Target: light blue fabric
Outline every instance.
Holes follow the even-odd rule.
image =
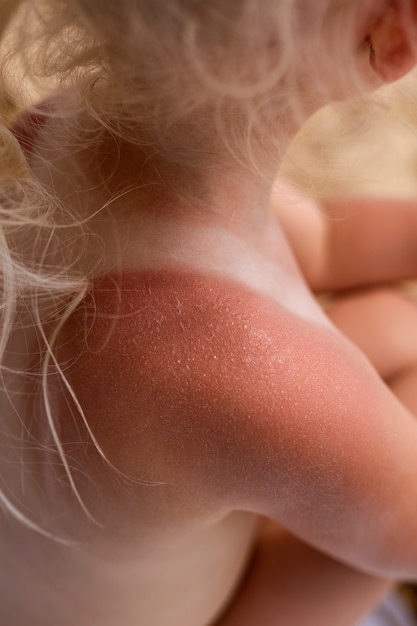
[[[411,612],[398,596],[392,595],[387,597],[383,603],[370,615],[365,619],[360,622],[357,626],[417,626],[417,622]]]

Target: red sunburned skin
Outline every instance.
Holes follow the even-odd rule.
[[[113,463],[121,470],[148,480],[174,479],[177,471],[191,471],[198,457],[202,472],[218,472],[227,458],[224,424],[239,418],[239,412],[256,412],[262,395],[270,392],[274,382],[267,380],[279,352],[277,330],[288,338],[289,315],[273,302],[238,283],[214,274],[169,270],[156,271],[126,272],[116,275],[106,275],[95,280],[87,300],[67,324],[60,341],[59,357],[62,363],[73,362],[65,370],[94,433]],[[212,448],[210,460],[202,461],[207,455],[207,440]]]
[[[348,530],[361,515],[377,518],[385,508],[382,479],[391,472],[403,442],[393,437],[390,397],[365,358],[335,330],[292,313],[271,298],[215,272],[199,272],[173,265],[157,270],[132,270],[95,278],[86,299],[66,324],[57,343],[57,356],[83,410],[89,426],[108,460],[125,476],[133,479],[128,486],[98,458],[79,413],[62,401],[62,412],[55,411],[63,446],[71,451],[71,462],[77,469],[76,479],[88,505],[109,528],[122,527],[134,536],[148,537],[147,549],[167,536],[175,545],[176,536],[217,522],[232,511],[245,511],[273,518],[302,539],[337,557],[347,555],[345,561],[362,564],[360,537],[353,557]],[[385,472],[373,474],[381,458]],[[377,504],[368,502],[370,485]],[[333,528],[341,532],[334,541]],[[64,394],[55,387],[61,400]]]
[[[191,493],[190,500],[197,497],[190,485],[202,475],[211,477],[204,497],[211,498],[220,483],[215,480],[219,472],[236,471],[236,463],[260,463],[268,438],[261,434],[275,429],[282,415],[290,431],[295,427],[290,412],[291,394],[286,393],[308,372],[311,379],[316,368],[311,359],[312,351],[320,373],[332,353],[328,348],[335,338],[332,333],[295,316],[273,301],[237,282],[216,275],[174,270],[159,270],[107,275],[96,279],[84,304],[72,317],[61,336],[58,356],[85,412],[89,425],[111,461],[122,471],[146,480],[176,481]],[[297,398],[297,410],[304,414],[311,399],[307,390]],[[252,450],[257,432],[259,448],[255,458]],[[66,439],[74,441],[75,432],[67,432]],[[254,476],[262,470],[253,467]]]
[[[157,379],[168,375],[167,367],[172,369],[171,375],[192,367],[195,374],[201,366],[214,370],[221,367],[221,355],[214,352],[220,347],[228,352],[233,348],[242,355],[247,343],[255,307],[259,307],[265,299],[243,285],[220,276],[189,271],[157,270],[105,275],[94,280],[91,291],[85,302],[72,318],[70,325],[75,332],[74,341],[78,344],[74,353],[82,351],[82,361],[95,361],[96,381],[100,380],[98,372],[107,373],[111,370],[122,386],[126,388],[127,376]],[[86,328],[80,333],[80,323]]]

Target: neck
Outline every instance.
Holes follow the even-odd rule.
[[[239,160],[228,151],[227,146],[200,141],[198,150],[181,154],[172,143],[167,149],[166,143],[160,149],[143,141],[132,143],[108,138],[106,153],[110,156],[101,162],[100,176],[107,192],[112,195],[124,189],[132,190],[129,194],[136,206],[139,199],[142,206],[154,207],[158,205],[171,208],[181,206],[186,210],[198,208],[213,215],[236,218],[239,214],[249,216],[254,212],[267,209],[272,186],[280,166],[281,156],[287,146],[287,141],[277,148],[275,141],[273,147],[265,141],[263,147],[254,155],[251,163],[251,155],[243,154]]]
[[[243,164],[230,163],[219,156],[214,163],[208,160],[200,163],[188,164],[173,162],[165,159],[158,154],[148,155],[146,151],[128,146],[120,151],[119,165],[113,176],[114,190],[126,188],[133,190],[128,194],[134,206],[148,207],[152,212],[156,209],[186,212],[190,215],[197,210],[201,216],[205,215],[211,220],[236,219],[240,217],[245,220],[267,209],[272,186],[279,166],[279,161],[268,175],[251,170]],[[111,177],[107,177],[107,185]]]
[[[243,219],[268,207],[270,192],[284,155],[299,126],[278,102],[276,109],[270,105],[264,113],[268,123],[261,122],[251,129],[250,140],[247,133],[249,116],[232,109],[223,114],[219,123],[213,111],[206,111],[185,118],[168,127],[146,129],[130,122],[125,128],[116,120],[113,133],[111,119],[106,129],[87,113],[82,113],[72,131],[81,142],[85,133],[86,150],[77,159],[81,172],[94,186],[104,201],[128,192],[126,199],[131,206],[199,208],[202,214],[209,211],[211,219],[215,213],[220,219],[242,215]],[[91,146],[91,137],[95,137],[95,143]],[[222,133],[218,126],[225,128]]]

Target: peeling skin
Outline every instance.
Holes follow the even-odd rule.
[[[167,271],[126,272],[121,275],[108,275],[95,281],[91,296],[67,326],[62,341],[61,360],[74,362],[67,372],[85,411],[89,423],[111,461],[123,472],[148,480],[181,482],[183,492],[175,497],[187,499],[187,516],[190,507],[217,506],[224,495],[223,476],[234,468],[226,468],[227,462],[250,465],[250,457],[244,449],[244,419],[250,431],[270,427],[269,421],[287,404],[287,390],[280,380],[278,372],[285,370],[287,380],[298,377],[308,365],[308,357],[295,352],[298,319],[289,315],[277,304],[238,283],[217,275],[171,269]],[[85,323],[89,329],[85,346],[76,329]],[[310,399],[301,393],[297,401],[307,409]],[[205,485],[197,498],[195,480]],[[173,511],[165,510],[160,514],[171,516]]]
[[[323,428],[315,421],[315,440],[308,426],[312,408],[321,396],[323,372],[333,372],[337,403],[343,405],[343,387],[350,389],[349,382],[337,379],[336,370],[340,348],[337,333],[304,322],[278,305],[248,288],[220,276],[170,270],[123,273],[117,276],[109,275],[95,281],[91,297],[65,330],[65,346],[72,346],[74,363],[67,372],[85,411],[89,423],[113,463],[125,473],[149,480],[181,482],[182,488],[190,496],[186,506],[204,507],[210,499],[216,507],[224,496],[224,475],[236,475],[236,466],[249,477],[254,491],[272,470],[275,477],[267,480],[268,486],[283,484],[279,473],[290,474],[295,451],[284,443],[286,429],[291,437],[296,432],[300,454],[311,436],[310,448],[324,446],[335,434],[322,416]],[[77,317],[90,327],[85,348],[76,342]],[[277,459],[277,449],[268,451],[276,425],[280,424],[280,463]],[[194,479],[205,486],[196,503]],[[298,414],[303,415],[303,423],[295,421]],[[337,426],[341,434],[345,429],[342,422]],[[161,514],[173,515],[168,510]]]
[[[403,472],[397,465],[397,454],[414,455],[405,445],[404,435],[412,441],[417,426],[405,415],[402,436],[395,432],[393,418],[399,408],[363,356],[333,329],[303,320],[252,289],[218,275],[170,268],[166,270],[126,272],[95,279],[91,295],[67,326],[61,341],[60,362],[72,363],[65,371],[82,405],[89,424],[112,465],[135,480],[163,484],[163,489],[139,488],[141,524],[158,520],[159,527],[205,522],[237,509],[269,516],[287,525],[308,542],[365,569],[379,560],[373,551],[382,549],[377,537],[389,535],[398,522],[385,515],[395,494],[385,492],[384,483]],[[371,547],[366,539],[369,519],[381,519],[384,512],[385,522]],[[102,465],[92,463],[91,471],[102,483]],[[77,330],[87,324],[87,340]],[[75,439],[67,423],[66,440]],[[390,538],[391,544],[401,544],[401,538]]]

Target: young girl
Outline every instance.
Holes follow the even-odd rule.
[[[306,117],[324,103],[360,94],[406,73],[416,62],[417,3],[409,0],[112,0],[2,0],[3,76],[7,90],[22,68],[43,96],[39,104],[19,114],[8,131],[3,129],[0,251],[2,278],[0,491],[1,626],[254,626],[353,626],[387,593],[395,580],[417,580],[417,374],[416,305],[396,284],[417,274],[417,203],[347,200],[305,201],[275,179],[283,153]],[[334,293],[325,313],[312,293]]]

